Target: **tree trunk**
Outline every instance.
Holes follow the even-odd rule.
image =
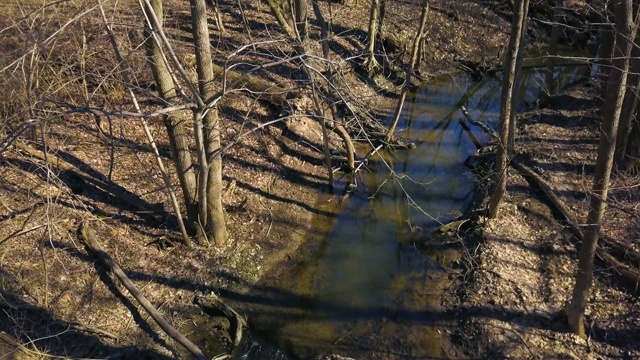
[[[394,133],[404,105],[405,100],[411,86],[411,81],[415,65],[416,65],[421,41],[425,30],[427,17],[429,12],[429,7],[428,0],[422,0],[422,8],[420,24],[413,41],[410,63],[406,71],[405,84],[398,101],[396,107],[393,120],[385,138],[385,142],[388,143],[393,139]]]
[[[492,218],[496,216],[500,204],[506,192],[508,165],[508,155],[513,151],[509,148],[512,113],[518,110],[513,108],[513,98],[516,91],[517,79],[521,70],[517,65],[521,63],[522,53],[520,44],[523,39],[525,30],[526,18],[529,0],[517,0],[514,2],[512,26],[506,66],[507,72],[504,77],[504,82],[502,87],[500,121],[500,133],[499,142],[496,151],[495,174],[497,180],[495,190],[490,200],[487,212],[487,217]]]
[[[294,0],[293,4],[294,10],[294,18],[295,22],[298,41],[302,44],[307,40],[308,36],[308,30],[307,32],[308,24],[308,17],[307,4],[306,0]]]
[[[608,23],[612,17],[607,9],[603,9],[603,13],[605,17],[603,20],[604,26],[603,24],[600,30],[600,44],[597,55],[599,68],[597,74],[597,78],[601,84],[605,84],[609,75],[611,66],[612,65],[611,60],[613,53],[616,39],[614,26]],[[607,90],[607,86],[602,86],[602,98],[606,97],[605,91]]]
[[[516,61],[516,71],[515,82],[511,99],[509,126],[507,153],[509,157],[513,156],[515,151],[515,140],[517,133],[517,119],[518,109],[520,102],[520,93],[522,82],[522,65],[524,48],[526,41],[526,35],[529,0],[527,0],[523,10],[523,15],[521,16],[522,26],[521,24],[522,29],[519,42],[518,55]]]
[[[626,152],[624,168],[628,171],[636,174],[640,173],[640,124],[637,117],[633,123],[631,132],[629,137],[629,141]]]
[[[629,138],[631,134],[633,120],[638,102],[638,91],[640,88],[640,47],[638,47],[638,39],[636,35],[636,45],[633,47],[631,55],[630,71],[627,82],[628,86],[625,96],[620,117],[620,121],[617,135],[615,155],[614,156],[614,164],[621,168],[625,166],[625,159],[627,152],[627,147],[629,143]]]
[[[383,39],[383,29],[386,12],[387,0],[380,0],[379,20],[378,23],[378,35],[379,39]]]
[[[555,0],[554,13],[554,21],[552,28],[550,40],[548,57],[546,61],[545,80],[545,84],[543,92],[541,95],[541,103],[545,104],[548,103],[550,96],[556,91],[554,83],[555,67],[557,52],[560,28],[561,12],[564,1],[562,0]]]
[[[367,57],[365,60],[363,65],[366,71],[371,75],[380,69],[380,65],[375,57],[375,45],[377,37],[379,30],[379,24],[380,0],[372,0],[370,14],[368,34],[367,52]]]
[[[191,234],[195,234],[197,219],[196,177],[193,168],[191,155],[189,149],[189,139],[186,130],[186,125],[184,121],[172,115],[164,115],[163,120],[168,133],[173,159],[181,186],[188,218],[187,225]],[[145,34],[147,54],[160,97],[171,106],[177,99],[175,87],[168,67],[164,59],[161,46],[152,35],[152,30],[145,26]],[[145,6],[145,12],[153,11],[158,19],[163,19],[162,0],[150,0],[152,10]]]
[[[222,160],[219,154],[211,159],[200,157],[199,189],[200,225],[204,227],[207,239],[217,245],[222,245],[226,243],[228,238],[222,202]],[[214,76],[205,0],[190,0],[192,25],[196,56],[196,68],[200,96],[204,99],[210,99],[215,95]],[[217,104],[207,109],[201,108],[196,111],[196,127],[200,126],[199,118],[202,118],[202,129],[196,129],[202,132],[202,145],[205,151],[205,157],[215,153],[220,147],[220,124]]]
[[[293,27],[290,23],[284,11],[277,0],[267,0],[271,11],[274,16],[278,22],[289,38],[296,38],[296,32]]]
[[[625,93],[629,67],[629,59],[631,55],[631,40],[635,35],[635,28],[633,28],[631,0],[617,0],[615,4],[617,34],[614,66],[609,77],[607,89],[607,96],[603,110],[602,129],[599,145],[589,210],[587,218],[583,241],[580,249],[576,281],[571,300],[567,313],[568,324],[571,331],[583,337],[586,336],[584,326],[584,314],[592,280],[594,256],[596,251],[600,228],[606,205],[609,183],[615,148],[617,131]]]

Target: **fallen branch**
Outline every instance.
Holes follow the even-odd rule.
[[[528,179],[535,184],[543,193],[554,210],[561,215],[562,219],[567,225],[576,238],[582,241],[583,234],[577,222],[572,215],[569,209],[565,204],[554,192],[550,186],[543,178],[528,167],[514,159],[510,163],[512,167],[519,171]],[[629,266],[619,261],[608,252],[601,247],[596,248],[596,255],[606,264],[614,268],[623,278],[631,283],[634,287],[634,291],[638,291],[640,283],[640,269]],[[605,236],[601,236],[601,240],[605,240]]]
[[[114,274],[130,293],[142,306],[151,316],[162,329],[167,334],[182,345],[199,360],[207,360],[207,358],[199,348],[183,335],[170,325],[158,311],[142,294],[127,276],[114,259],[109,256],[101,247],[97,241],[95,232],[88,223],[82,222],[78,228],[77,235],[80,241],[83,242],[88,251],[92,253],[105,265],[108,270]]]
[[[498,138],[498,134],[495,131],[485,124],[479,121],[473,120],[467,110],[465,106],[461,106],[461,111],[464,116],[468,122],[475,126],[479,127],[493,138]]]

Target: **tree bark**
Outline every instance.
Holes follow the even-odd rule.
[[[188,229],[193,236],[197,228],[197,191],[196,179],[189,147],[189,141],[185,121],[171,115],[164,115],[163,121],[167,131],[174,162],[180,183],[184,199],[187,215]],[[157,30],[145,26],[145,34],[147,54],[160,97],[167,102],[170,107],[177,99],[175,87],[169,68],[165,61],[160,44],[154,37],[152,32]],[[149,19],[151,10],[158,19],[163,19],[163,11],[162,0],[150,0],[151,8],[145,5],[144,9]]]
[[[222,157],[218,154],[212,158],[200,159],[199,191],[204,193],[199,193],[200,225],[204,227],[207,239],[217,245],[226,244],[228,238],[222,202]],[[196,54],[196,70],[198,78],[198,85],[200,96],[204,99],[210,99],[215,95],[214,76],[205,0],[190,0],[192,28]],[[197,120],[202,119],[202,129],[197,129],[202,132],[202,145],[206,158],[211,154],[215,154],[220,147],[220,124],[217,103],[207,108],[198,109],[195,116]],[[196,127],[200,126],[200,121],[196,121]]]
[[[518,109],[520,102],[520,93],[522,86],[522,65],[524,49],[526,41],[526,34],[529,3],[529,0],[527,0],[524,6],[523,13],[521,17],[522,25],[520,36],[518,54],[516,61],[516,71],[515,82],[511,99],[511,104],[509,118],[509,130],[507,151],[507,155],[511,157],[515,154],[515,140],[517,133],[517,119]]]
[[[623,103],[620,118],[620,122],[617,135],[616,146],[614,161],[615,165],[621,168],[625,166],[625,159],[627,152],[627,147],[629,143],[633,122],[635,116],[638,103],[638,91],[640,88],[640,47],[638,47],[638,37],[636,36],[635,46],[633,46],[631,57],[630,71],[627,82],[628,86]]]
[[[380,65],[375,57],[375,45],[377,37],[379,31],[379,27],[380,0],[372,0],[370,12],[369,25],[368,32],[369,34],[367,46],[367,57],[364,62],[363,65],[366,71],[371,75],[380,69]]]
[[[607,22],[611,21],[611,17],[608,9],[604,8],[603,11],[604,17],[603,22],[607,23],[600,28],[600,44],[597,55],[599,68],[598,70],[597,77],[600,83],[605,84],[607,80],[610,70],[612,64],[611,60],[615,45],[615,38],[616,40],[614,25]],[[603,98],[606,97],[605,92],[608,86],[602,86],[602,94]]]
[[[308,15],[307,4],[306,0],[294,0],[293,4],[294,8],[294,18],[295,24],[298,40],[301,44],[305,43],[308,38]]]
[[[286,34],[290,38],[296,38],[296,32],[293,27],[288,20],[284,10],[282,8],[277,0],[267,0],[269,6],[272,13]]]
[[[626,153],[625,162],[624,166],[626,170],[635,174],[640,173],[640,124],[637,117],[633,123],[631,132],[629,136],[629,142]]]
[[[625,93],[632,47],[629,39],[633,39],[635,35],[632,18],[632,5],[631,0],[617,0],[615,4],[616,20],[616,47],[612,70],[608,80],[607,95],[603,111],[602,130],[599,145],[589,210],[586,222],[583,241],[580,248],[577,274],[571,301],[567,313],[568,325],[571,331],[582,337],[586,337],[584,326],[584,314],[591,285],[593,273],[593,263],[599,237],[602,220],[606,206],[610,176],[614,158],[617,131]]]
[[[510,148],[511,127],[510,123],[515,113],[513,98],[516,91],[517,79],[521,70],[517,65],[521,65],[522,51],[521,43],[525,32],[526,18],[529,0],[515,0],[513,10],[513,15],[507,61],[505,68],[507,72],[504,77],[504,82],[502,87],[500,121],[500,136],[496,151],[495,173],[496,179],[496,187],[490,201],[487,212],[487,217],[492,218],[496,216],[500,204],[506,192],[507,179],[508,175],[508,158],[512,151]]]
[[[554,13],[554,19],[550,39],[548,57],[546,61],[545,80],[545,84],[543,92],[541,95],[541,103],[546,104],[549,100],[550,96],[555,92],[554,80],[556,59],[560,29],[561,11],[563,6],[564,0],[555,0]]]

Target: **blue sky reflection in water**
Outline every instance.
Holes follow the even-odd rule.
[[[270,325],[256,325],[270,333],[274,340],[298,356],[309,356],[320,353],[336,353],[362,358],[445,357],[446,337],[440,329],[450,320],[440,316],[440,296],[447,280],[432,258],[416,248],[411,231],[413,227],[429,228],[454,220],[466,209],[472,199],[475,181],[463,162],[477,150],[476,143],[484,144],[490,139],[482,130],[466,122],[460,108],[467,108],[471,117],[495,128],[499,113],[501,89],[499,80],[491,77],[477,83],[466,76],[442,76],[419,88],[406,104],[398,126],[398,135],[416,142],[416,149],[390,152],[370,162],[360,175],[358,190],[351,195],[313,255],[286,283],[293,284],[291,291],[301,298],[293,315],[281,313],[266,320]],[[542,81],[542,72],[530,70],[523,77],[522,109],[536,101]],[[560,72],[556,75],[565,82],[580,70],[575,67],[567,72]]]

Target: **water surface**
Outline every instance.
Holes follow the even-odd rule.
[[[308,254],[298,266],[288,270],[274,283],[258,290],[259,307],[248,306],[253,340],[245,344],[240,357],[248,359],[275,358],[311,358],[319,354],[338,354],[365,359],[445,358],[459,356],[448,342],[448,334],[456,323],[440,304],[441,295],[450,283],[447,272],[440,262],[444,255],[426,250],[416,233],[456,220],[468,207],[474,194],[475,179],[463,162],[490,138],[485,132],[466,121],[461,109],[465,106],[472,118],[495,128],[500,108],[500,80],[489,76],[480,82],[463,75],[439,77],[421,86],[406,103],[398,127],[398,135],[416,142],[417,148],[385,153],[371,160],[357,177],[357,188],[348,198],[335,218],[317,216],[314,222],[315,234],[305,246]],[[520,110],[536,103],[543,81],[542,69],[530,69],[524,74]],[[581,71],[580,67],[562,68],[556,75],[559,82],[570,82]],[[265,341],[276,345],[267,346]]]

